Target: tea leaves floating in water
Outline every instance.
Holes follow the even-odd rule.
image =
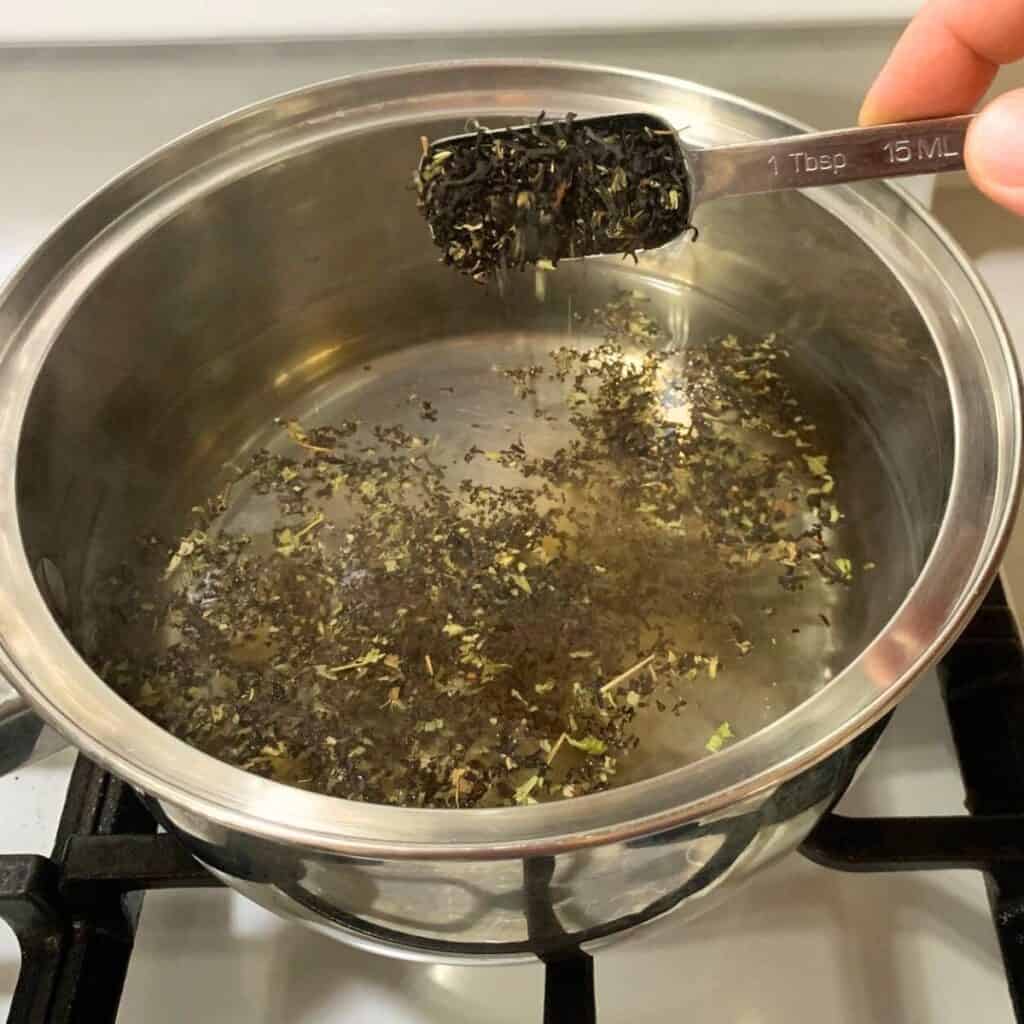
[[[565,442],[542,450],[517,437],[498,450],[450,449],[398,425],[344,421],[326,427],[281,422],[281,452],[258,451],[232,486],[200,507],[197,524],[176,543],[144,545],[150,568],[114,574],[94,662],[102,675],[162,727],[217,757],[261,775],[324,793],[398,805],[452,807],[520,805],[607,789],[642,750],[637,716],[686,716],[693,687],[716,688],[759,648],[731,610],[731,597],[770,570],[779,597],[756,605],[773,624],[812,577],[842,589],[858,582],[851,558],[831,556],[837,485],[814,431],[778,369],[786,352],[775,338],[675,348],[637,296],[624,295],[586,317],[598,344],[554,348],[541,364],[502,368],[510,403],[537,403],[541,386],[563,397],[546,412],[567,422]],[[270,537],[254,537],[230,528],[230,510],[253,494],[277,508]],[[714,752],[732,740],[737,718],[730,722],[698,742]],[[683,635],[677,627],[681,604],[699,620],[700,629]],[[155,631],[160,643],[148,652],[136,640]]]
[[[632,253],[664,244],[689,228],[689,188],[686,172],[673,132],[666,134],[659,122],[635,115],[600,126],[576,123],[574,114],[558,120],[545,120],[543,113],[533,124],[494,137],[483,129],[467,139],[452,140],[439,149],[422,140],[423,152],[414,179],[419,205],[444,262],[483,283],[501,268],[522,268],[530,263],[553,268],[560,259],[600,252]]]

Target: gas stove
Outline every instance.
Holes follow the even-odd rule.
[[[56,791],[67,786],[52,853],[0,853],[0,911],[21,944],[20,969],[10,943],[0,946],[0,1002],[11,1024],[67,1024],[174,1020],[356,1022],[543,1021],[547,1024],[661,1020],[688,1010],[739,1022],[801,1021],[955,1021],[973,1013],[988,1022],[1024,1020],[1024,746],[1024,653],[1001,586],[996,584],[975,619],[941,665],[899,708],[872,761],[836,810],[824,818],[797,855],[780,862],[709,918],[674,925],[670,917],[593,957],[583,950],[531,968],[429,966],[379,959],[285,923],[221,888],[172,837],[161,833],[130,789],[83,758],[41,764],[3,782],[0,803],[7,811],[0,850],[45,834]]]
[[[516,1024],[543,1020],[547,974],[551,1021],[587,1022],[590,978],[601,1024],[657,1024],[691,1017],[738,1024],[882,1024],[1014,1021],[1024,946],[1019,907],[1024,876],[1024,766],[1015,744],[1024,725],[1024,665],[1006,604],[998,590],[937,675],[926,676],[900,706],[856,783],[803,849],[764,871],[711,914],[686,924],[668,918],[584,960],[506,968],[431,966],[374,957],[281,920],[212,882],[151,824],[129,793],[103,773],[65,752],[0,781],[0,917],[12,920],[29,952],[22,966],[14,932],[0,925],[0,1016],[16,1020],[178,1024],[183,1020],[243,1024]],[[517,55],[615,64],[688,77],[744,95],[823,128],[851,122],[864,87],[893,42],[896,27],[863,25],[829,29],[558,36],[542,23],[532,35],[325,41],[303,45],[10,49],[0,64],[0,119],[8,146],[20,158],[0,165],[0,278],[4,277],[83,195],[161,143],[233,107],[323,78],[414,61]],[[962,188],[943,187],[932,205],[986,275],[1014,335],[1024,338],[1024,304],[1019,287],[1024,227]],[[1024,530],[1017,530],[1003,567],[1012,599],[1024,596]]]

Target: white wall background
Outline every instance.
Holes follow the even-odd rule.
[[[389,0],[385,3],[365,3],[355,0],[75,0],[1,0],[0,7],[0,44],[50,44],[268,40],[389,35],[448,35],[518,31],[602,31],[668,27],[685,28],[766,25],[832,24],[906,19],[920,4],[920,0],[651,0]]]

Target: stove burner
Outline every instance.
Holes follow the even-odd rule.
[[[73,772],[52,856],[0,855],[0,915],[13,929],[21,946],[22,964],[8,1019],[10,1024],[114,1024],[134,941],[144,890],[219,885],[172,836],[156,833],[157,825],[130,788],[80,756]]]
[[[1024,1023],[1024,758],[1019,722],[1024,724],[1024,653],[1001,583],[994,584],[983,605],[940,666],[940,679],[966,793],[967,816],[907,818],[850,818],[828,814],[804,843],[801,851],[814,862],[842,871],[858,872],[975,869],[984,875],[1016,1018]]]
[[[0,855],[0,916],[13,928],[22,949],[22,964],[7,1024],[115,1024],[145,890],[220,886],[171,835],[157,833],[157,825],[131,789],[80,756],[73,773],[52,856]],[[1016,1016],[1024,1024],[1024,786],[1024,749],[1010,723],[1024,722],[1024,654],[1002,587],[997,581],[966,631],[945,659],[939,674],[967,793],[968,816],[926,818],[851,818],[828,813],[801,848],[817,864],[845,872],[872,872],[971,869],[984,872]],[[596,1024],[593,960],[583,950],[547,956],[543,1024]],[[546,889],[542,864],[535,865],[533,882],[539,898]],[[544,914],[543,899],[531,911]]]

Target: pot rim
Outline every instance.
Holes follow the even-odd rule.
[[[874,183],[843,190],[848,202],[864,203],[928,252],[934,273],[953,289],[968,331],[984,328],[986,336],[973,338],[990,383],[993,422],[986,432],[950,377],[950,353],[942,352],[954,407],[955,453],[951,490],[936,541],[917,580],[885,628],[827,687],[776,722],[712,757],[621,788],[557,803],[498,809],[418,809],[381,806],[310,793],[249,774],[210,757],[170,735],[129,706],[89,668],[54,621],[40,592],[22,544],[14,480],[22,422],[39,369],[80,299],[101,271],[192,198],[282,156],[294,152],[387,116],[388,104],[489,91],[484,84],[503,74],[527,86],[576,78],[581,93],[589,84],[639,85],[757,115],[781,134],[804,126],[741,98],[668,76],[586,64],[527,60],[480,60],[417,64],[352,75],[291,91],[242,108],[183,135],[132,166],[80,205],[28,258],[0,293],[0,377],[0,458],[6,471],[0,477],[0,671],[47,721],[86,754],[161,803],[171,819],[211,823],[276,842],[355,856],[424,859],[490,859],[539,855],[618,841],[721,814],[782,783],[841,747],[891,709],[910,684],[941,657],[979,605],[994,577],[1015,515],[1021,480],[1021,381],[1016,356],[993,300],[957,245],[919,204],[889,184]],[[964,453],[976,451],[979,440],[994,447],[995,466],[980,525],[966,540],[953,521],[970,499]],[[347,92],[363,102],[339,116],[339,104]],[[316,104],[334,98],[333,108],[317,116]]]

